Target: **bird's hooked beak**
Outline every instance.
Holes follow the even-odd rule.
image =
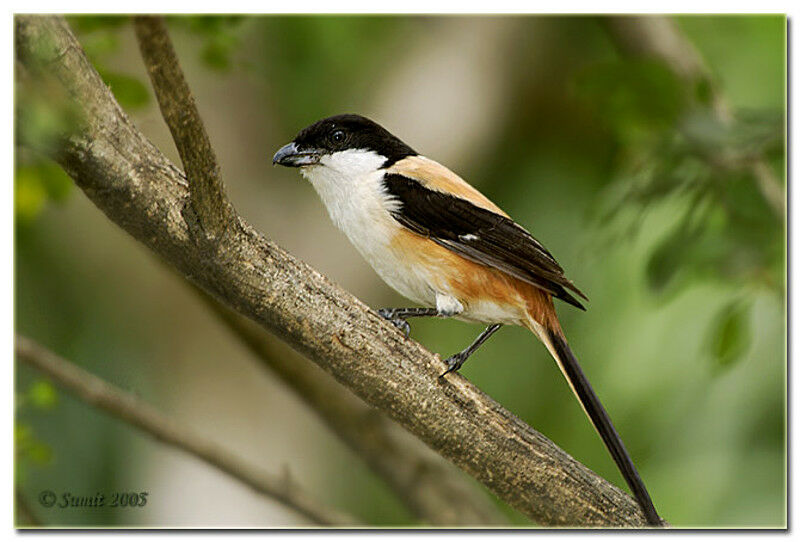
[[[293,141],[277,150],[272,160],[273,164],[277,164],[288,167],[299,167],[313,165],[319,163],[321,155],[320,151],[314,149],[306,150],[299,150]]]

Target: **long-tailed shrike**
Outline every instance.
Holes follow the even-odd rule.
[[[386,283],[423,308],[380,309],[379,313],[408,335],[407,318],[422,316],[452,317],[490,325],[468,348],[446,359],[447,373],[458,370],[469,356],[503,324],[522,325],[534,333],[550,351],[621,472],[651,525],[662,524],[650,496],[608,415],[588,381],[566,341],[555,311],[553,297],[583,309],[576,296],[587,299],[569,279],[551,254],[532,235],[476,189],[441,164],[423,156],[371,120],[358,115],[346,114],[323,119],[307,127],[274,155],[273,163],[298,168],[320,195],[332,219]]]

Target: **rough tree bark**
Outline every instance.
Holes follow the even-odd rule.
[[[415,516],[432,525],[445,526],[486,526],[507,524],[508,520],[476,485],[469,483],[460,472],[379,411],[366,404],[316,366],[270,336],[258,325],[202,293],[203,297],[226,325],[251,351],[264,365],[299,395],[301,399],[323,420],[328,427],[382,478]]]
[[[55,79],[84,118],[77,130],[65,135],[56,149],[44,148],[108,217],[221,302],[265,327],[323,368],[362,399],[385,412],[439,453],[485,484],[495,494],[533,520],[544,525],[645,526],[644,516],[630,496],[601,478],[496,403],[460,375],[437,378],[446,368],[441,360],[388,324],[366,305],[253,230],[237,215],[216,234],[208,237],[196,215],[203,207],[195,207],[186,178],[135,128],[93,68],[63,19],[48,17],[18,17],[16,23],[16,57],[36,79]]]

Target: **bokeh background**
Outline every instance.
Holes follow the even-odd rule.
[[[383,284],[330,222],[311,187],[294,171],[270,166],[270,156],[302,127],[326,115],[355,111],[377,120],[420,152],[442,162],[477,186],[543,242],[591,301],[585,314],[561,303],[558,308],[567,336],[631,452],[661,514],[675,526],[776,527],[786,524],[785,220],[752,173],[752,164],[761,159],[785,191],[786,18],[779,16],[692,16],[672,18],[708,66],[712,78],[696,85],[677,76],[662,62],[623,54],[602,17],[441,17],[289,16],[285,17],[178,17],[168,20],[173,39],[220,161],[228,191],[238,211],[263,233],[376,308],[406,303]],[[100,213],[55,165],[18,144],[15,177],[16,329],[274,472],[285,470],[311,492],[375,525],[415,525],[415,521],[385,486],[290,392],[260,367],[177,275]],[[16,367],[16,490],[43,524],[70,526],[283,526],[303,524],[299,518],[185,454],[166,447],[62,393],[26,366]],[[461,372],[499,402],[605,478],[624,488],[624,482],[545,349],[522,329],[503,328]],[[128,17],[77,17],[68,19],[87,52],[134,122],[176,165],[180,163],[149,86]],[[149,503],[144,509],[42,509],[35,500],[42,489],[89,494],[99,491],[149,491]],[[470,342],[481,328],[460,322],[413,321],[413,338],[448,356]],[[17,88],[17,134],[37,138],[59,120],[50,105]],[[734,117],[728,124],[714,118],[710,96],[723,96]],[[501,505],[511,526],[529,524],[523,516]]]

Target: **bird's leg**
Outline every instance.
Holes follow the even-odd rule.
[[[440,316],[439,310],[432,308],[382,308],[377,311],[379,315],[388,320],[396,327],[402,331],[407,338],[410,333],[410,326],[407,321],[407,318],[413,317],[436,316]]]
[[[486,340],[500,328],[502,324],[492,324],[485,329],[475,340],[474,342],[465,349],[445,360],[445,362],[448,366],[448,369],[439,377],[443,377],[448,373],[459,370],[470,355],[472,355]]]

